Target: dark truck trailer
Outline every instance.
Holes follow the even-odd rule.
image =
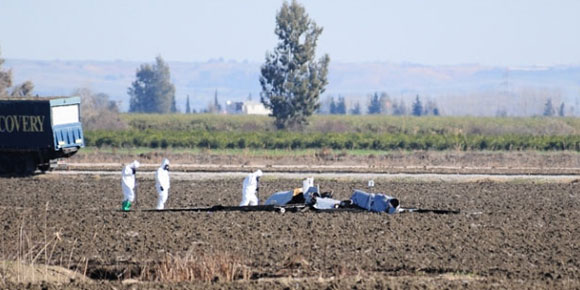
[[[84,140],[80,117],[80,97],[69,97],[67,98],[41,98],[19,99],[0,99],[0,174],[32,174],[37,168],[44,172],[49,170],[58,158],[69,157],[75,154],[79,148],[84,147]]]

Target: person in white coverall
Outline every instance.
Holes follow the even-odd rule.
[[[169,159],[164,159],[161,165],[156,172],[156,189],[158,193],[158,200],[156,210],[160,210],[164,209],[164,205],[167,200],[170,186],[169,169]]]
[[[136,182],[135,177],[137,168],[141,165],[136,160],[131,163],[125,166],[122,172],[122,180],[121,184],[124,197],[122,204],[122,211],[129,211],[133,202],[135,198],[135,191]]]
[[[246,177],[243,182],[242,199],[240,206],[249,206],[247,205],[254,206],[259,204],[257,193],[259,192],[259,179],[263,174],[261,170],[257,170]]]

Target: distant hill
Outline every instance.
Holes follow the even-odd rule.
[[[368,96],[374,92],[385,92],[396,101],[402,100],[409,106],[418,94],[423,101],[431,100],[436,102],[443,115],[482,115],[491,116],[502,114],[517,116],[541,114],[547,98],[551,98],[556,107],[564,102],[567,115],[580,115],[580,66],[534,67],[509,68],[503,67],[488,67],[477,65],[431,66],[407,63],[343,63],[331,62],[329,73],[329,84],[322,98],[323,103],[330,96],[344,95],[349,105],[358,101],[365,112]],[[4,66],[12,69],[15,83],[31,80],[35,85],[35,92],[42,96],[57,95],[68,95],[76,88],[87,87],[96,92],[103,92],[119,103],[124,110],[128,109],[129,99],[127,89],[135,77],[135,71],[142,63],[125,61],[44,61],[7,59]],[[191,106],[199,111],[212,102],[216,89],[220,103],[228,100],[239,101],[248,99],[259,100],[260,87],[259,80],[261,63],[214,60],[204,62],[168,62],[175,85],[178,109],[184,111],[186,96],[190,95]]]

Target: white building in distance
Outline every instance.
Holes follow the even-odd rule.
[[[248,101],[240,102],[236,102],[228,100],[226,103],[226,114],[234,114],[257,115],[267,115],[271,114],[271,110],[267,109],[261,102]]]

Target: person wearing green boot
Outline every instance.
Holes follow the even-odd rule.
[[[125,166],[122,172],[122,180],[121,184],[124,197],[122,204],[122,211],[128,211],[130,210],[135,198],[135,191],[136,181],[135,177],[137,168],[141,165],[136,160],[131,163]]]

